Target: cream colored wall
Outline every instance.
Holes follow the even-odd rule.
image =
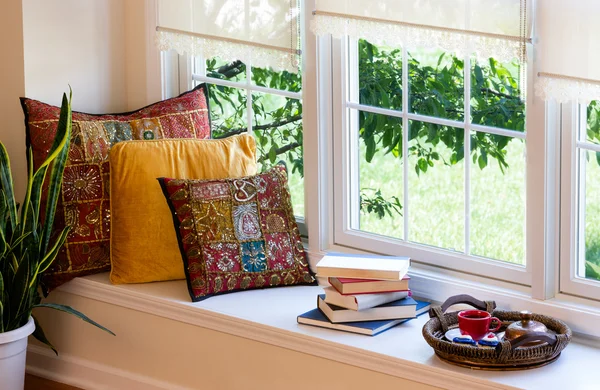
[[[71,86],[73,90],[73,109],[93,113],[117,112],[127,110],[127,91],[125,71],[125,21],[123,0],[23,0],[23,30],[25,49],[25,91],[28,97],[59,106],[62,94]]]
[[[2,43],[3,53],[0,63],[0,113],[2,120],[0,127],[0,140],[7,148],[11,160],[17,199],[23,199],[26,173],[24,120],[18,97],[25,96],[59,106],[62,93],[68,92],[69,84],[73,90],[73,109],[81,111],[99,113],[129,111],[161,99],[161,93],[159,51],[154,47],[152,36],[147,34],[155,28],[146,24],[153,15],[154,0],[12,0],[0,2],[0,39]]]
[[[7,148],[11,162],[17,199],[22,199],[25,191],[26,163],[24,150],[25,146],[25,137],[23,116],[19,101],[19,97],[25,94],[23,41],[22,26],[22,13],[21,0],[0,1],[0,13],[2,21],[0,25],[0,46],[2,50],[2,60],[0,60],[0,140]]]
[[[124,4],[124,12],[126,20],[125,27],[125,46],[126,70],[127,102],[128,110],[134,110],[161,99],[162,92],[160,76],[160,52],[157,48],[154,41],[154,34],[156,22],[155,0],[126,0]]]
[[[82,358],[94,363],[110,366],[178,386],[196,389],[260,389],[313,390],[326,389],[363,390],[368,388],[425,390],[433,387],[270,345],[104,303],[66,293],[53,292],[51,301],[61,302],[82,310],[92,318],[113,330],[117,336],[113,337],[71,316],[40,310],[37,314],[47,335],[62,354]]]

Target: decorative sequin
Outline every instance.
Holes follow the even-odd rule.
[[[99,165],[85,164],[73,165],[65,167],[63,178],[63,182],[62,189],[65,202],[99,199],[103,198],[103,181],[101,175],[101,171]]]
[[[265,254],[264,249],[264,242],[260,241],[256,241],[254,242],[245,242],[241,243],[242,253],[241,251],[242,258],[243,270],[246,272],[264,272],[267,268],[267,263]]]
[[[256,204],[243,204],[234,206],[233,213],[235,232],[237,239],[241,241],[259,239],[262,237],[261,231],[258,218],[258,214]]]

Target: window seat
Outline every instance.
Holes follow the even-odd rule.
[[[600,350],[579,340],[572,342],[563,352],[562,356],[553,364],[533,370],[504,372],[470,370],[447,364],[436,357],[421,335],[422,326],[429,319],[426,314],[400,325],[374,337],[359,335],[297,324],[296,316],[316,307],[316,296],[323,290],[319,287],[299,286],[241,292],[213,297],[198,303],[190,302],[185,281],[179,281],[132,285],[111,285],[106,274],[99,274],[73,280],[57,290],[57,298],[62,301],[64,296],[71,295],[105,303],[113,307],[119,307],[264,343],[380,373],[441,388],[472,389],[487,389],[498,388],[555,389],[560,388],[577,389],[594,388],[597,380],[596,367]],[[45,364],[34,356],[29,358],[30,372],[37,373],[35,364]],[[124,335],[116,330],[118,342],[127,343]],[[76,306],[80,310],[86,313],[86,307]],[[39,351],[39,346],[33,345],[33,352]],[[116,317],[113,322],[119,323]]]

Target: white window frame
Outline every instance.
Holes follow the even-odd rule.
[[[575,186],[574,137],[577,127],[578,110],[586,110],[577,106],[543,102],[535,95],[534,84],[538,72],[536,47],[528,52],[526,134],[526,266],[522,267],[475,257],[463,256],[436,248],[389,239],[348,229],[347,210],[353,200],[347,200],[347,173],[353,170],[343,153],[352,141],[345,132],[347,116],[343,112],[356,107],[356,103],[346,103],[347,91],[343,81],[348,77],[347,50],[340,40],[315,36],[309,29],[316,0],[304,0],[303,5],[302,67],[303,71],[302,99],[303,103],[305,216],[301,227],[307,229],[309,258],[312,268],[326,251],[369,252],[409,256],[414,260],[411,269],[415,290],[426,298],[442,301],[455,293],[470,293],[482,299],[494,299],[503,307],[516,303],[515,309],[526,308],[567,320],[574,330],[587,334],[600,336],[594,324],[600,317],[600,283],[574,277],[574,243],[575,237],[574,218]],[[191,61],[171,66],[171,73],[164,80],[176,82],[179,89],[170,88],[168,82],[163,84],[163,93],[182,92],[192,87]],[[242,85],[221,84],[270,93],[280,93],[252,85],[248,75]],[[206,80],[200,77],[198,81],[219,83],[223,80]],[[456,126],[455,122],[442,120],[440,124]],[[469,88],[470,76],[465,75],[465,88]],[[465,128],[476,129],[480,127],[465,123]],[[539,27],[534,24],[534,36]],[[386,115],[387,109],[377,110]],[[163,61],[163,71],[168,68]]]
[[[560,292],[567,294],[600,300],[600,282],[579,277],[583,270],[579,269],[585,260],[586,245],[585,240],[585,208],[586,168],[585,155],[579,151],[600,152],[600,146],[579,139],[585,139],[587,121],[587,106],[583,104],[566,103],[561,106],[561,130],[562,155],[561,178],[564,183],[561,190],[561,229],[560,242],[561,246],[560,261]]]
[[[525,139],[528,159],[527,170],[527,177],[532,177],[533,172],[541,160],[536,164],[530,164],[531,152],[527,146],[532,145],[543,131],[536,123],[543,123],[536,116],[539,111],[529,109],[535,105],[544,105],[533,93],[528,93],[527,100],[526,133],[471,124],[469,115],[471,79],[470,57],[464,58],[465,117],[464,122],[430,117],[408,112],[408,95],[403,93],[403,106],[401,111],[366,106],[352,100],[351,87],[357,88],[357,45],[356,41],[334,40],[332,52],[335,78],[333,91],[341,91],[334,95],[334,142],[335,148],[333,154],[336,158],[334,165],[335,188],[342,189],[335,194],[334,243],[340,246],[387,254],[410,256],[414,262],[438,266],[463,272],[493,275],[494,278],[528,286],[532,286],[532,272],[536,252],[543,252],[543,240],[528,232],[526,239],[536,241],[538,246],[532,250],[527,246],[525,267],[428,246],[381,236],[351,229],[352,225],[357,226],[357,221],[350,221],[351,209],[358,210],[358,188],[349,188],[358,183],[358,141],[350,130],[357,120],[349,112],[358,109],[362,111],[402,118],[404,131],[403,154],[407,159],[408,137],[407,126],[410,119],[465,129],[465,150],[470,150],[470,139],[471,131],[479,131]],[[527,182],[526,221],[530,227],[532,218],[539,220],[544,218],[543,207],[535,207],[540,204],[531,200],[541,198],[544,194],[543,189]],[[465,195],[470,193],[470,159],[465,157]],[[408,87],[407,49],[403,48],[403,87]],[[468,221],[465,226],[465,248],[469,247],[469,226]],[[405,239],[408,231],[406,213],[411,211],[405,207]],[[529,79],[533,79],[533,67],[528,67]],[[403,167],[405,178],[409,168],[406,161]],[[533,153],[535,158],[543,158],[545,153]],[[403,205],[407,206],[407,192],[405,187],[405,197]],[[469,214],[468,201],[464,213]]]

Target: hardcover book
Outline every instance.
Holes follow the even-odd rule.
[[[328,281],[335,289],[343,295],[377,293],[399,291],[409,290],[409,283],[410,277],[406,276],[399,280],[392,280],[365,279],[347,278],[329,277]]]
[[[352,310],[363,310],[408,297],[411,294],[409,290],[395,292],[351,295],[342,295],[334,287],[326,287],[324,290],[326,295],[325,302],[331,305],[335,305],[341,307]]]
[[[371,255],[350,255],[334,253],[325,255],[317,265],[317,276],[368,279],[400,280],[407,274],[410,263],[410,258],[406,257],[379,256]]]
[[[371,308],[359,311],[352,310],[329,304],[325,302],[325,294],[319,294],[317,301],[317,306],[332,323],[368,321],[413,318],[429,309],[430,304],[427,302],[418,302],[411,297],[408,297]]]
[[[297,323],[325,328],[361,334],[365,335],[374,336],[387,330],[397,325],[410,320],[411,319],[398,319],[390,320],[368,321],[345,323],[332,323],[327,318],[318,308],[312,310],[302,314],[297,317]]]

